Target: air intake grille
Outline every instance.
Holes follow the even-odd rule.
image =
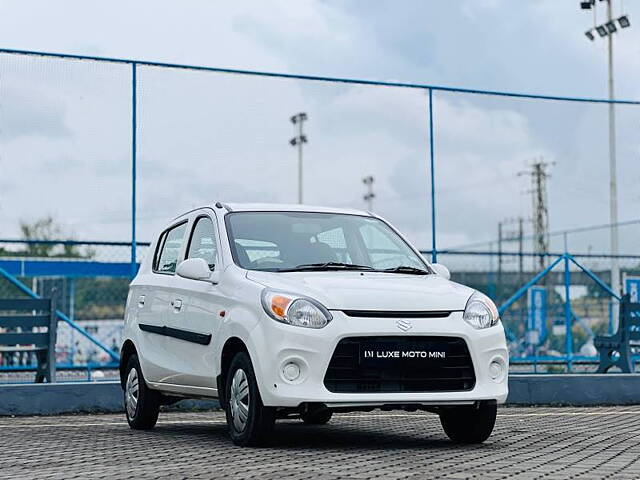
[[[472,361],[466,343],[463,339],[455,337],[423,336],[386,336],[384,337],[354,337],[341,340],[335,350],[325,376],[324,383],[329,392],[341,393],[416,392],[466,391],[475,387],[475,376]]]
[[[451,311],[387,311],[365,310],[343,310],[343,313],[348,316],[353,317],[382,318],[445,318],[451,314]]]

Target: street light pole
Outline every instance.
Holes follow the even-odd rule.
[[[297,126],[297,135],[290,140],[290,145],[298,147],[298,203],[303,204],[303,144],[307,142],[307,138],[303,132],[303,122],[307,120],[307,115],[305,112],[301,112],[292,116],[290,119],[293,124]]]

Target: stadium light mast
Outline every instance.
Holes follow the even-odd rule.
[[[303,132],[303,122],[307,120],[307,115],[304,111],[290,117],[291,122],[297,127],[297,135],[292,138],[289,143],[294,147],[298,146],[298,203],[303,204],[303,144],[307,142],[307,138]]]
[[[616,257],[619,253],[618,220],[618,208],[616,150],[615,104],[609,103],[608,107],[609,119],[609,146],[610,180],[610,220],[611,228],[610,232],[611,254],[611,287],[614,292],[620,293],[620,275],[618,259]],[[596,0],[580,1],[580,7],[585,10],[594,9],[594,27],[585,32],[586,37],[591,41],[595,41],[594,29],[600,37],[607,37],[608,65],[608,90],[609,100],[614,100],[613,34],[617,32],[616,21],[613,15],[612,0],[599,0],[606,1],[607,19],[605,23],[597,26],[596,17]],[[617,23],[622,30],[630,27],[629,16],[623,12],[621,16],[617,18]],[[617,309],[614,309],[614,326],[617,330]]]
[[[373,185],[375,180],[373,176],[365,176],[362,180],[365,185],[366,185],[367,189],[367,193],[363,196],[363,200],[366,202],[368,211],[371,212],[373,211],[373,199],[375,198],[375,194],[373,191]]]

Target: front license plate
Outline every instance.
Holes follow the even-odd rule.
[[[412,365],[446,361],[448,353],[448,346],[445,342],[429,341],[417,341],[413,342],[363,342],[360,346],[360,364],[366,366],[389,366]]]

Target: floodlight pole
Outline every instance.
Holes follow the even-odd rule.
[[[373,191],[373,184],[375,180],[373,176],[367,176],[362,179],[363,183],[367,186],[367,193],[363,197],[363,198],[367,205],[367,209],[369,212],[373,212],[373,199],[375,198],[375,194]]]
[[[137,149],[137,62],[132,62],[132,140],[132,149],[131,153],[132,163],[132,171],[131,179],[132,183],[131,200],[131,257],[130,261],[131,265],[131,278],[133,279],[137,272],[137,263],[136,252],[137,248],[136,239],[136,235],[137,207],[136,202],[137,198],[137,159],[136,155]]]
[[[303,122],[307,120],[307,113],[301,112],[290,118],[291,122],[298,127],[297,131],[297,135],[290,140],[290,145],[298,147],[298,203],[303,204],[303,144],[307,143],[307,139],[303,132]]]
[[[433,89],[429,87],[428,92],[429,118],[430,171],[431,201],[431,223],[432,255],[431,259],[433,263],[437,263],[436,227],[436,210],[435,201],[436,197],[435,188],[435,171],[434,148],[435,141],[434,137],[433,102]]]
[[[610,232],[611,254],[611,288],[616,294],[620,294],[620,276],[618,258],[616,257],[619,253],[618,224],[617,179],[616,154],[615,108],[615,103],[609,103],[609,146],[610,180],[610,223],[612,224]],[[614,77],[613,54],[613,36],[611,33],[607,35],[608,47],[608,88],[609,100],[614,100]],[[611,0],[607,0],[607,22],[613,22],[612,5]],[[617,308],[613,308],[614,313],[613,324],[617,332],[618,325]]]

